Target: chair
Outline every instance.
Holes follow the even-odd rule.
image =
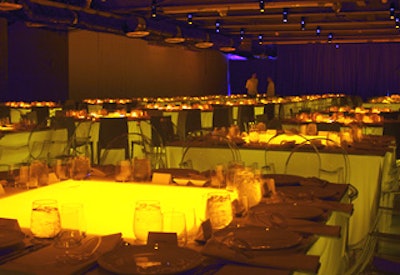
[[[265,104],[264,109],[264,113],[266,116],[268,121],[269,120],[270,120],[275,117],[275,104],[271,103],[267,103],[269,104]]]
[[[296,145],[291,151],[285,163],[285,167],[284,174],[296,175],[300,175],[306,177],[315,177],[320,178],[321,170],[321,158],[318,149],[310,140],[306,140]]]
[[[199,142],[197,139],[193,139],[185,144],[182,148],[182,156],[180,161],[179,168],[193,169],[199,171],[199,172],[208,171],[215,168],[216,166],[221,164],[225,166],[230,162],[235,161],[239,162],[241,159],[239,150],[236,144],[227,138],[223,136],[213,136],[214,140],[218,139],[218,144],[220,148],[212,148],[213,152],[208,151],[203,147],[198,146]],[[226,150],[227,147],[230,150]]]
[[[339,123],[335,123],[335,122],[333,123],[317,123],[317,131],[329,131],[340,132],[341,128],[341,124]]]
[[[151,116],[150,118],[150,122],[152,126],[152,138],[153,143],[157,142],[160,143],[159,140],[159,136],[161,136],[162,141],[164,145],[169,142],[174,141],[178,139],[178,136],[174,133],[176,132],[175,127],[171,119],[171,116]]]
[[[75,156],[83,154],[89,156],[89,151],[90,153],[91,164],[94,160],[93,155],[93,143],[90,135],[93,122],[91,121],[92,120],[88,121],[83,120],[78,122],[77,123],[73,117],[60,116],[62,117],[56,117],[52,118],[52,128],[56,129],[60,129],[65,128],[68,132],[68,140],[69,150],[68,155],[72,155]],[[82,147],[84,150],[82,153],[80,150]]]
[[[97,149],[97,160],[100,165],[104,160],[102,156],[102,150],[107,149],[108,151],[112,149],[116,150],[120,149],[124,150],[125,159],[129,159],[129,147],[127,135],[128,133],[128,122],[126,117],[118,118],[100,118],[99,131]],[[125,138],[119,138],[121,137],[127,137]]]
[[[1,105],[0,106],[0,119],[3,120],[8,120],[8,123],[10,123],[11,119],[11,108],[9,106]]]
[[[387,136],[391,136],[395,137],[396,143],[396,158],[397,160],[400,156],[400,121],[398,120],[389,121],[385,120],[383,124],[383,135]]]
[[[62,127],[51,127],[51,121],[47,119],[41,122],[43,123],[37,125],[30,131],[28,139],[28,147],[29,151],[30,159],[29,161],[38,160],[44,161],[49,164],[51,160],[62,157],[68,156],[69,147],[68,130]]]
[[[31,108],[32,112],[32,113],[36,114],[36,124],[40,125],[44,124],[42,123],[47,120],[50,116],[49,107],[47,106],[34,106]]]
[[[216,128],[229,127],[233,124],[232,111],[232,107],[228,106],[214,105],[213,108],[213,128]]]
[[[194,132],[202,129],[201,120],[201,110],[199,109],[187,109],[183,110],[180,110],[178,114],[177,127],[177,134],[180,140],[185,141],[187,136],[190,132]]]
[[[239,105],[238,108],[237,125],[238,125],[241,132],[248,131],[248,127],[247,126],[249,122],[255,122],[255,118],[254,107],[253,105]]]
[[[272,118],[272,119],[268,121],[266,125],[267,129],[269,129],[282,130],[283,128],[282,121],[278,118]]]

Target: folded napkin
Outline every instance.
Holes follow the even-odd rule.
[[[96,261],[99,256],[115,248],[121,241],[121,233],[119,233],[101,237],[101,242],[95,254],[88,259],[84,261],[76,263],[68,263],[60,261],[58,258],[64,254],[64,250],[51,245],[6,263],[0,266],[0,274],[8,272],[11,274],[27,274],[44,275],[55,274],[60,275],[81,274],[88,270],[96,264]]]
[[[300,254],[294,254],[287,253],[283,254],[263,253],[263,251],[241,251],[240,249],[228,247],[229,246],[223,244],[214,238],[208,240],[202,251],[204,255],[216,257],[234,262],[253,266],[273,268],[294,271],[301,271],[317,273],[320,265],[319,260],[319,256]]]
[[[254,226],[275,227],[282,228],[286,230],[300,233],[313,234],[321,236],[340,237],[341,235],[341,227],[336,225],[329,225],[322,223],[308,220],[287,218],[281,217],[282,221],[273,221],[279,218],[279,216],[275,217],[271,217],[271,220],[267,219],[259,219],[255,216],[250,213],[247,219],[242,224]],[[279,224],[275,224],[278,222]]]

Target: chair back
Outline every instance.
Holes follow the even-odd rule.
[[[177,134],[180,140],[185,141],[189,133],[198,131],[202,129],[201,120],[201,110],[199,109],[187,109],[179,111],[178,115],[177,126]]]
[[[103,117],[105,118],[100,118],[99,130],[98,141],[98,158],[99,164],[101,159],[102,149],[123,149],[125,152],[125,159],[129,159],[129,147],[127,135],[128,133],[128,122],[126,117],[118,118],[107,118]],[[118,138],[125,136],[127,138]]]
[[[233,124],[232,111],[232,107],[228,106],[213,105],[213,128],[229,127]]]
[[[248,127],[247,126],[249,122],[255,122],[255,118],[254,107],[253,105],[239,105],[238,108],[237,125],[238,125],[241,132],[246,131],[248,131]]]

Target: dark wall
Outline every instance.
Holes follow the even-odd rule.
[[[260,77],[259,92],[266,92],[266,76],[271,75],[275,81],[277,94],[284,95],[318,94],[325,93],[343,93],[351,95],[359,95],[366,99],[372,97],[395,93],[400,93],[400,43],[377,43],[373,44],[344,44],[337,47],[333,44],[285,45],[278,45],[278,59],[271,60],[230,61],[231,91],[245,93],[244,87],[246,79],[255,71]]]
[[[69,36],[69,73],[70,95],[72,99],[93,98],[113,98],[120,97],[124,98],[139,97],[164,97],[194,95],[227,94],[227,60],[220,52],[213,50],[189,50],[181,46],[159,46],[140,39],[134,39],[113,34],[97,33],[86,31],[72,31]]]
[[[9,25],[8,30],[8,92],[2,100],[14,100],[29,101],[42,100],[61,101],[68,98],[68,35],[64,32],[56,32],[34,27],[27,27],[24,23],[14,23]]]

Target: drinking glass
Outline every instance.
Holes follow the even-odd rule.
[[[79,203],[67,203],[61,205],[60,209],[61,223],[61,231],[57,237],[55,244],[56,247],[69,249],[80,245],[83,238],[84,238],[86,229],[84,214],[83,204]]]
[[[163,232],[175,233],[177,234],[178,246],[185,246],[187,242],[187,235],[186,220],[185,213],[181,212],[171,211],[172,212],[167,212],[163,213]]]
[[[133,177],[134,181],[138,182],[142,182],[149,181],[151,176],[151,167],[150,160],[147,158],[136,158],[136,156],[133,160],[133,168],[132,166],[133,173]]]
[[[120,161],[116,168],[115,175],[115,180],[119,182],[125,182],[130,180],[132,175],[131,174],[131,164],[129,160],[124,160]]]
[[[81,180],[85,179],[90,175],[90,171],[91,167],[89,158],[85,156],[78,156],[73,159],[70,167],[71,171],[70,173],[71,177],[75,180]]]
[[[36,200],[32,202],[31,220],[30,229],[34,237],[39,238],[52,238],[56,237],[59,232],[61,228],[60,219],[60,215],[58,207],[58,203],[56,200],[48,199],[43,199],[41,200]]]
[[[159,201],[149,200],[141,200],[136,202],[134,214],[134,225],[133,223],[134,234],[138,243],[147,243],[148,232],[162,232],[162,219],[161,206]]]
[[[231,201],[229,193],[223,192],[212,192],[207,194],[206,216],[210,221],[211,225],[213,229],[221,229],[229,225],[233,219],[233,214]]]

